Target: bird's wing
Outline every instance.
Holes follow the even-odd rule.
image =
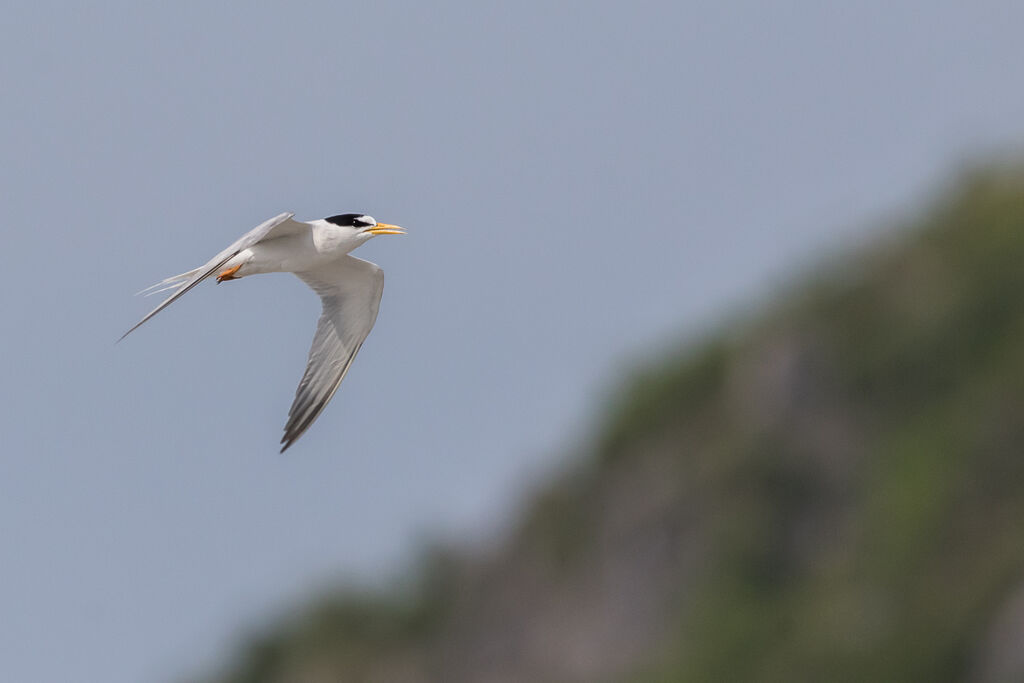
[[[321,297],[322,310],[304,374],[298,386],[281,441],[283,453],[314,422],[334,395],[376,319],[383,289],[383,271],[375,264],[348,255],[321,268],[294,273]]]
[[[179,276],[175,276],[153,286],[167,285],[167,288],[177,288],[175,292],[169,296],[120,337],[122,339],[216,271],[228,261],[243,250],[265,240],[297,234],[310,229],[309,224],[292,220],[294,214],[285,212],[264,222],[241,237],[202,266]]]

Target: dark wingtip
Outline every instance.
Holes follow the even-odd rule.
[[[279,452],[283,454],[295,441],[295,437],[291,437],[287,432],[281,437],[280,443],[283,444]]]

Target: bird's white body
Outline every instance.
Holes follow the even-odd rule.
[[[174,290],[172,294],[127,332],[126,336],[206,278],[218,272],[217,282],[270,272],[292,272],[317,293],[322,300],[322,310],[304,375],[297,390],[285,428],[282,451],[288,448],[316,419],[333,396],[375,322],[383,289],[383,273],[377,265],[348,255],[354,249],[378,234],[403,234],[404,230],[396,226],[378,223],[371,217],[360,214],[344,214],[310,222],[293,221],[290,212],[264,222],[200,267],[166,279],[150,288],[154,292]]]
[[[251,275],[275,272],[287,272],[296,273],[322,267],[342,257],[370,239],[372,235],[352,231],[320,219],[308,222],[309,230],[263,241],[243,250],[224,264],[225,269],[240,267],[233,275],[234,279]]]

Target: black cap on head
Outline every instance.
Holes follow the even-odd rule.
[[[324,219],[328,222],[339,226],[354,227],[368,227],[374,225],[374,221],[364,214],[359,214],[350,213],[331,216]]]

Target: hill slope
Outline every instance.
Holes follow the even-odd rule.
[[[1009,168],[972,173],[940,204],[894,240],[821,271],[794,295],[756,319],[650,367],[622,391],[590,453],[534,499],[514,533],[486,557],[441,551],[424,567],[417,588],[394,595],[334,595],[254,642],[217,681],[224,683],[467,681],[970,681],[984,683],[1024,678],[1024,309],[1024,173]]]

